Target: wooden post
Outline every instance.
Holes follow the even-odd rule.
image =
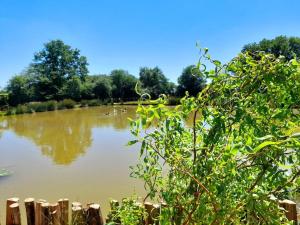
[[[158,225],[159,223],[160,209],[160,205],[158,204],[154,204],[147,202],[145,202],[144,205],[146,211],[148,215],[148,216],[145,220],[145,224],[147,225],[154,224]]]
[[[20,214],[19,203],[14,203],[9,206],[11,213],[12,225],[21,225],[21,218]]]
[[[46,202],[44,203],[42,203],[41,206],[41,225],[51,225],[51,219],[50,208],[50,204]]]
[[[47,202],[43,199],[38,199],[40,200],[37,200],[35,208],[35,225],[41,225],[42,216],[41,207],[42,203],[43,203]]]
[[[13,218],[12,211],[10,207],[11,204],[17,203],[19,202],[19,198],[14,198],[16,197],[8,199],[7,198],[6,209],[6,225],[10,225],[13,224]]]
[[[72,209],[72,216],[71,225],[85,225],[86,223],[85,213],[84,208],[83,210],[81,206],[73,206]]]
[[[152,212],[154,209],[154,208],[153,204],[149,202],[145,202],[144,205],[145,209],[147,213],[147,218],[145,220],[145,225],[155,224],[154,223],[154,221],[152,217]]]
[[[60,224],[63,225],[68,225],[69,217],[69,200],[67,199],[59,199],[58,203],[59,205],[59,214]]]
[[[24,201],[25,205],[27,221],[27,225],[35,225],[35,205],[34,198],[26,198]]]
[[[297,206],[295,202],[288,200],[282,200],[284,201],[279,201],[279,205],[284,208],[287,212],[285,212],[287,219],[291,221],[295,221],[293,222],[297,225]]]
[[[78,207],[76,206],[82,207],[82,204],[79,202],[72,202],[71,206],[72,204],[72,207]]]
[[[51,222],[52,225],[60,225],[59,214],[59,204],[57,203],[52,203],[54,204],[50,204],[50,208]]]
[[[153,204],[153,209],[151,214],[153,221],[154,219],[154,224],[159,225],[160,217],[160,209],[161,211],[160,206],[159,204]]]
[[[88,206],[87,215],[87,224],[90,225],[104,225],[104,222],[101,211],[100,206],[99,204],[91,204]]]

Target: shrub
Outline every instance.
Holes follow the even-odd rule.
[[[42,102],[40,103],[36,103],[35,106],[35,112],[44,112],[48,110],[48,106],[46,102]]]
[[[59,109],[71,109],[75,107],[76,106],[76,102],[73,100],[69,99],[65,99],[62,101],[58,102],[57,107]]]
[[[138,202],[136,197],[131,197],[133,198],[124,198],[121,205],[117,204],[116,203],[112,201],[110,204],[112,209],[114,210],[108,214],[108,218],[107,220],[108,224],[115,224],[134,225],[138,225],[143,224],[143,218],[147,218],[147,214],[141,203]]]
[[[26,112],[26,106],[22,105],[18,105],[15,109],[15,114],[22,114]]]
[[[80,107],[87,107],[88,105],[88,101],[90,100],[81,100],[80,103]]]
[[[98,106],[102,105],[102,101],[98,99],[94,99],[92,100],[88,100],[87,104],[89,105],[87,106],[93,107],[94,106]]]
[[[171,105],[179,105],[180,103],[180,98],[172,96],[171,95],[168,99],[168,103],[166,104]]]
[[[165,105],[164,99],[158,99],[156,105],[138,107],[138,119],[131,122],[134,139],[128,145],[140,143],[140,163],[132,170],[132,176],[143,179],[148,196],[153,199],[166,202],[168,213],[163,215],[161,219],[168,222],[163,224],[222,224],[271,224],[275,225],[290,224],[284,216],[284,211],[278,207],[278,199],[289,197],[299,188],[300,180],[300,133],[298,132],[300,123],[300,113],[294,111],[295,102],[300,96],[300,62],[295,59],[288,62],[280,58],[260,53],[259,57],[254,57],[245,53],[236,57],[227,65],[222,65],[218,60],[212,60],[205,49],[201,59],[205,59],[215,67],[212,71],[206,71],[206,67],[201,60],[197,68],[199,73],[212,81],[195,97],[185,96],[181,101],[181,106],[171,109]],[[192,117],[192,123],[187,124],[187,120]],[[151,125],[156,128],[148,129]]]
[[[47,106],[47,109],[48,111],[52,111],[56,110],[57,106],[57,102],[53,100],[51,101],[46,102]]]

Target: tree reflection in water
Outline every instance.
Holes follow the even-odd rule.
[[[0,121],[0,131],[8,129],[13,131],[19,136],[21,136],[31,140],[38,146],[42,153],[42,154],[52,158],[55,163],[61,165],[66,165],[70,164],[80,156],[85,154],[87,150],[92,144],[92,129],[99,127],[112,127],[116,130],[121,130],[128,129],[129,125],[127,117],[135,118],[135,107],[121,106],[104,106],[99,107],[69,110],[31,114],[6,117],[4,120]]]

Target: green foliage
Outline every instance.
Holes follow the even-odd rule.
[[[98,106],[105,104],[107,104],[107,102],[99,100],[100,99],[93,99],[91,100],[83,100],[80,102],[82,107],[86,107],[87,106],[91,107]]]
[[[143,224],[143,218],[146,217],[146,213],[144,208],[143,208],[141,203],[138,202],[136,198],[126,198],[122,200],[122,204],[118,205],[112,206],[113,210],[113,214],[109,215],[110,219],[109,218],[110,222],[106,225],[115,225],[119,224],[126,225],[138,225]]]
[[[63,88],[65,83],[70,80],[72,82],[68,84],[66,89],[77,90],[78,80],[72,80],[76,77],[83,81],[88,73],[87,65],[88,65],[86,57],[80,55],[80,51],[77,49],[73,49],[60,40],[54,40],[45,44],[43,49],[39,52],[34,55],[34,61],[33,66],[36,76],[37,91],[41,100],[55,99],[56,100],[61,99],[60,92]]]
[[[169,98],[168,96],[167,105],[172,105],[173,106],[181,104],[180,103],[180,101],[181,99],[177,97],[170,96]]]
[[[170,94],[170,92],[174,92],[174,84],[169,84],[168,80],[163,73],[161,69],[157,67],[153,68],[142,67],[140,70],[139,75],[139,79],[144,90],[144,92],[148,93],[152,98],[156,98],[161,94]]]
[[[47,106],[47,110],[49,111],[53,111],[56,110],[57,106],[57,101],[52,100],[47,102],[46,101]]]
[[[96,98],[104,100],[104,99],[108,99],[112,97],[112,87],[111,80],[110,78],[106,76],[102,76],[97,80],[95,84],[94,89],[93,91]]]
[[[3,91],[0,91],[0,109],[8,106],[9,94]]]
[[[76,102],[71,99],[65,99],[62,101],[58,102],[57,107],[59,109],[71,109],[75,107],[76,103]]]
[[[246,52],[247,51],[255,54],[259,51],[264,51],[265,53],[269,53],[273,54],[277,57],[281,56],[280,55],[284,56],[287,60],[291,60],[296,56],[299,60],[300,54],[300,38],[296,37],[279,36],[275,38],[270,40],[266,39],[261,40],[259,43],[254,43],[248,44],[243,47],[242,52]]]
[[[149,197],[158,201],[163,201],[167,204],[166,208],[167,212],[160,217],[164,224],[289,224],[285,218],[284,213],[278,206],[278,200],[287,197],[296,190],[300,182],[300,142],[298,130],[300,121],[299,111],[294,108],[296,99],[300,98],[300,63],[294,59],[289,61],[269,55],[261,54],[257,57],[247,54],[241,54],[235,58],[227,65],[223,65],[218,61],[211,60],[207,50],[205,50],[197,67],[199,76],[212,80],[199,94],[193,97],[187,96],[181,99],[181,104],[175,108],[165,106],[167,99],[159,98],[156,105],[147,106],[141,105],[137,108],[138,120],[131,121],[132,133],[135,137],[129,144],[140,143],[140,152],[141,162],[132,170],[132,176],[143,179]],[[208,72],[204,63],[211,63],[215,68]],[[126,215],[133,216],[135,212],[131,212]]]
[[[15,110],[15,114],[21,114],[28,113],[29,112],[27,107],[24,105],[18,105]]]
[[[74,100],[78,101],[81,99],[82,83],[82,82],[79,77],[73,77],[71,78],[65,82],[62,89],[61,90],[60,94],[62,97],[63,98],[70,98]]]
[[[177,95],[182,97],[186,95],[185,94],[187,91],[191,96],[195,96],[203,89],[204,89],[206,81],[205,81],[204,77],[202,77],[197,69],[194,65],[190,65],[184,69],[181,75],[178,79]]]
[[[25,104],[20,104],[15,107],[11,107],[6,111],[6,115],[24,114],[27,113],[43,112],[50,111],[65,109],[70,109],[75,107],[76,106],[76,102],[70,99],[65,99],[65,100],[58,102],[53,100],[49,101],[41,102],[33,102]]]
[[[124,98],[137,98],[137,95],[135,91],[135,86],[137,82],[137,80],[134,76],[129,74],[127,71],[121,70],[113,70],[110,75],[110,76],[112,80],[112,92],[113,98],[119,98],[124,100]]]
[[[33,82],[30,76],[27,76],[26,74],[23,74],[15,76],[9,81],[9,85],[7,86],[7,90],[9,93],[9,101],[10,105],[16,105],[31,101],[34,99],[34,88],[32,84]]]

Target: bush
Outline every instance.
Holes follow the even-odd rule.
[[[87,102],[87,106],[93,107],[94,106],[99,106],[103,104],[104,103],[100,100],[98,99],[94,99],[92,100],[88,100]]]
[[[171,95],[168,99],[168,103],[166,104],[171,105],[179,105],[180,103],[180,98],[172,96]]]
[[[35,106],[35,112],[44,112],[48,110],[48,107],[46,106],[48,106],[46,102],[42,102],[40,103],[36,103]]]
[[[15,110],[15,114],[22,114],[27,112],[27,107],[24,105],[18,105]]]
[[[152,199],[165,202],[168,212],[159,219],[169,221],[163,224],[226,224],[270,224],[275,225],[292,224],[285,219],[283,209],[278,207],[280,199],[292,196],[299,187],[300,181],[300,135],[299,131],[300,114],[294,111],[295,100],[300,98],[300,62],[295,59],[288,62],[272,55],[260,54],[258,58],[248,54],[241,54],[235,58],[227,65],[222,65],[218,60],[211,60],[206,48],[200,59],[206,59],[216,67],[210,71],[206,71],[206,67],[201,60],[197,68],[205,77],[212,80],[196,97],[185,96],[181,101],[181,105],[174,110],[164,105],[164,99],[156,100],[159,104],[146,107],[139,105],[137,112],[138,116],[136,121],[131,121],[132,131],[134,138],[128,145],[140,143],[140,162],[132,171],[131,176],[143,179],[148,196]],[[192,123],[187,124],[187,120],[192,117]],[[148,129],[151,125],[156,128]],[[129,211],[128,215],[134,213]]]
[[[81,100],[80,103],[80,107],[87,107],[88,105],[88,101],[90,100]]]
[[[51,100],[53,101],[50,101],[46,102],[47,106],[47,110],[49,111],[53,111],[56,110],[57,106],[57,101]]]
[[[57,109],[71,109],[75,107],[76,103],[74,100],[69,99],[65,99],[62,101],[58,102],[57,107]]]

